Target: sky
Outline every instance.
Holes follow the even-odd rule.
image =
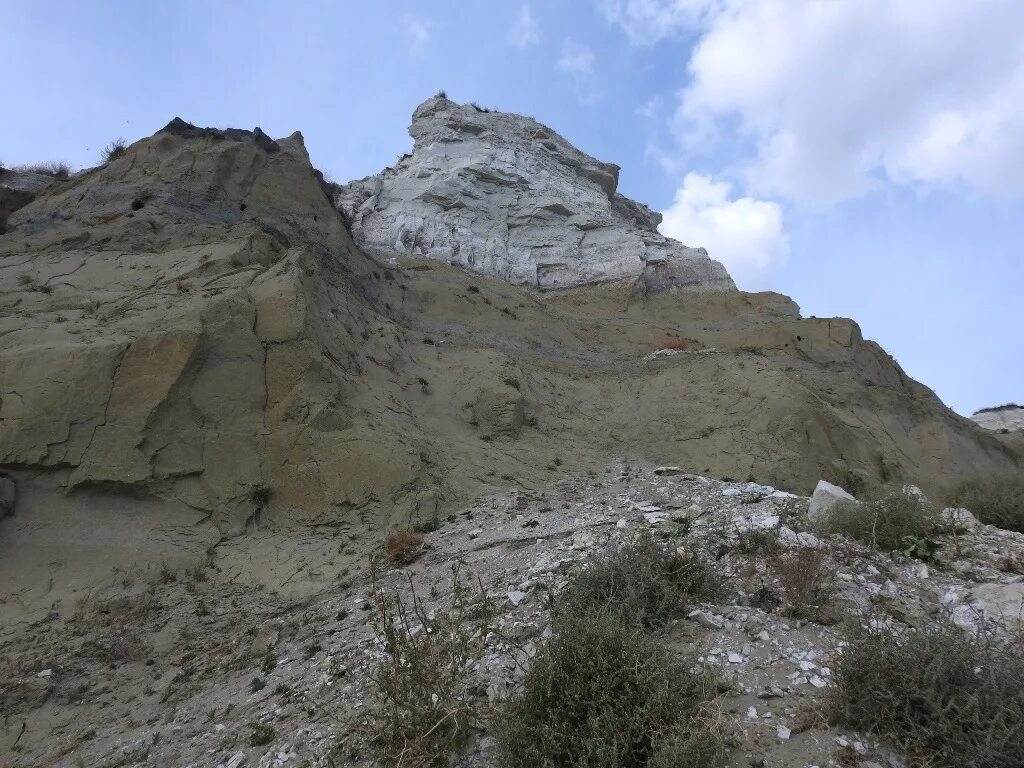
[[[79,167],[94,166],[108,141],[148,137],[176,116],[198,125],[253,128],[281,137],[301,129],[314,164],[339,183],[377,173],[412,146],[406,130],[414,107],[442,88],[452,99],[534,116],[592,155],[622,167],[619,191],[664,213],[662,232],[722,260],[743,290],[774,290],[794,297],[805,316],[850,316],[912,375],[960,413],[1024,398],[1024,245],[1024,2],[1017,0],[631,0],[288,2],[0,1],[0,48],[7,63],[0,84],[0,160],[8,165],[58,159]]]

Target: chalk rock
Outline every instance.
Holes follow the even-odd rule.
[[[981,427],[996,432],[1005,431],[1009,432],[1024,431],[1024,407],[1015,403],[982,409],[974,413],[970,418]]]
[[[442,260],[516,283],[543,288],[557,288],[621,278],[635,278],[641,291],[733,291],[736,287],[722,265],[710,259],[703,248],[689,248],[658,233],[661,215],[616,192],[619,166],[599,161],[575,148],[556,132],[529,117],[481,109],[436,96],[416,108],[409,131],[414,141],[413,151],[379,174],[337,188],[334,202],[348,221],[353,237],[364,250],[384,257],[399,254]]]
[[[811,498],[808,511],[808,520],[815,521],[821,519],[827,511],[840,502],[857,502],[854,497],[841,488],[826,481],[820,479]]]

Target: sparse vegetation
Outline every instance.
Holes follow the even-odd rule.
[[[878,549],[886,551],[900,551],[912,556],[931,550],[932,538],[937,531],[938,516],[934,507],[928,501],[901,490],[891,490],[861,504],[839,503],[830,509],[818,526],[822,532],[832,534],[844,534]]]
[[[832,573],[828,566],[825,551],[811,547],[800,547],[794,551],[777,557],[772,562],[772,567],[782,587],[786,603],[786,611],[795,617],[820,621],[824,618],[823,610],[830,600],[833,590]]]
[[[119,137],[110,142],[104,147],[102,159],[103,163],[108,163],[116,159],[124,154],[127,148],[127,144],[124,138]]]
[[[718,582],[707,563],[693,554],[679,552],[671,545],[655,541],[648,532],[630,542],[614,546],[591,557],[587,566],[559,596],[557,608],[561,614],[572,615],[588,609],[597,609],[615,615],[628,624],[650,628],[657,627],[683,612],[691,601],[709,599],[718,592]]]
[[[403,565],[411,563],[422,553],[424,541],[424,535],[418,532],[404,531],[392,531],[385,539],[385,552],[388,560],[393,563]]]
[[[471,708],[467,700],[467,663],[478,651],[475,638],[482,637],[486,632],[476,632],[464,622],[469,613],[468,589],[460,582],[458,568],[453,573],[453,592],[451,609],[428,617],[410,581],[410,597],[404,598],[397,592],[389,596],[374,587],[374,595],[377,612],[375,628],[384,645],[385,657],[372,673],[378,699],[374,720],[375,740],[379,756],[388,765],[416,768],[447,766],[450,757],[464,741],[471,721]]]
[[[683,768],[721,765],[725,755],[723,728],[708,703],[715,692],[715,682],[674,659],[641,629],[629,626],[615,615],[589,609],[560,618],[555,633],[539,653],[525,679],[522,695],[503,706],[494,722],[504,762],[510,768],[533,768],[537,766],[583,766],[602,768]]]
[[[47,161],[28,165],[18,166],[13,169],[18,172],[40,174],[50,176],[57,179],[67,179],[71,173],[71,168],[68,163],[61,161]]]
[[[913,757],[911,764],[971,768],[1008,768],[1021,765],[1021,746],[1024,742],[1024,652],[1019,644],[1000,641],[991,636],[971,635],[952,625],[946,623],[919,628],[901,638],[890,631],[865,631],[842,653],[834,670],[834,717],[846,725],[886,737]]]
[[[275,732],[274,728],[268,725],[256,723],[252,727],[252,731],[249,738],[249,742],[250,746],[263,746],[269,744],[275,738]]]
[[[1004,475],[990,478],[973,480],[963,483],[951,493],[948,502],[952,506],[965,508],[972,512],[980,521],[1004,529],[1024,532],[1024,475]]]
[[[434,98],[448,99],[448,95],[443,88],[435,93]]]

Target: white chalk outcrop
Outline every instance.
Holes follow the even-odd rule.
[[[646,293],[668,290],[709,291],[736,290],[723,265],[709,258],[704,248],[689,248],[656,232],[662,215],[616,192],[619,167],[594,159],[545,126],[528,117],[457,104],[439,95],[416,108],[410,130],[415,149],[380,174],[347,184],[338,190],[334,201],[349,223],[355,241],[366,250],[377,255],[403,254],[438,259],[515,283],[553,289],[632,276]]]
[[[974,413],[970,418],[976,423],[986,429],[998,432],[1007,432],[1024,431],[1024,407],[1014,403],[995,407],[982,409]]]

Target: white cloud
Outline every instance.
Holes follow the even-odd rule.
[[[747,184],[756,194],[784,196],[806,205],[822,207],[866,192],[881,183],[959,185],[994,194],[1024,194],[1024,4],[1017,0],[928,0],[889,0],[877,3],[843,0],[603,0],[606,17],[623,28],[635,42],[650,42],[687,30],[700,33],[687,63],[691,81],[684,86],[675,120],[676,132],[688,152],[728,138],[753,148],[742,165]]]
[[[719,4],[717,0],[599,0],[598,6],[607,20],[622,27],[634,43],[651,44],[671,35],[680,30],[697,25],[706,13],[713,7]]]
[[[516,20],[508,32],[507,39],[510,44],[519,49],[540,43],[540,26],[533,16],[528,5],[523,5]]]
[[[405,36],[411,50],[415,53],[422,51],[428,42],[431,36],[431,22],[406,14],[402,19]]]
[[[593,72],[593,66],[595,58],[594,53],[586,47],[572,41],[566,41],[561,55],[557,62],[557,67],[561,70],[570,74],[580,76],[591,76]]]
[[[562,52],[556,63],[556,68],[569,78],[578,100],[584,103],[591,103],[597,100],[598,93],[594,76],[594,69],[595,55],[590,49],[571,40],[566,40],[563,45]]]
[[[782,211],[778,203],[743,197],[730,200],[731,186],[727,183],[713,181],[710,176],[689,172],[676,192],[672,206],[663,213],[663,220],[659,228],[662,233],[692,247],[705,246],[711,257],[723,263],[735,280],[742,287],[785,258],[789,249],[788,239],[783,232]]]

